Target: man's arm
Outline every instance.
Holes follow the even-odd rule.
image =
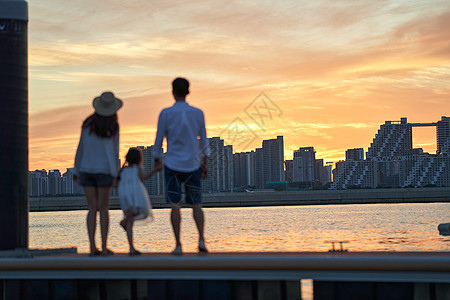
[[[205,121],[204,116],[202,111],[201,122],[202,122],[201,127],[200,135],[201,151],[202,158],[201,167],[201,174],[203,179],[207,178],[208,174],[208,158],[210,154],[209,140],[207,139]]]
[[[164,114],[162,110],[159,116],[155,141],[153,151],[153,156],[155,159],[155,166],[156,164],[156,160],[161,158],[162,153],[161,148],[162,148],[162,144],[165,134],[166,131]]]
[[[204,156],[206,157],[203,157],[201,165],[201,177],[204,179],[206,179],[208,175],[208,157]]]

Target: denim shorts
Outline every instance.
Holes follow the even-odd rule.
[[[182,184],[184,184],[185,201],[189,204],[200,204],[202,199],[201,198],[201,169],[191,172],[180,172],[169,169],[165,165],[164,170],[166,198],[167,203],[179,203],[182,198]]]
[[[109,174],[97,174],[80,172],[79,177],[79,182],[81,186],[98,187],[108,187],[112,186],[113,182],[113,177]]]

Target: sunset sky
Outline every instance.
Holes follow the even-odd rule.
[[[380,125],[386,120],[398,120],[406,116],[409,122],[435,122],[445,115],[450,116],[450,6],[449,0],[423,1],[336,1],[196,0],[191,1],[115,0],[29,0],[29,49],[30,169],[62,169],[72,167],[82,121],[93,112],[92,99],[108,89],[125,102],[118,115],[121,128],[121,159],[129,146],[154,144],[157,119],[162,108],[172,105],[171,82],[177,76],[186,77],[192,83],[188,103],[205,110],[208,137],[221,135],[228,142],[233,142],[235,153],[261,147],[262,140],[284,135],[286,160],[292,158],[292,150],[313,145],[317,157],[329,162],[345,158],[345,149],[363,147],[366,152]],[[435,129],[430,127],[413,129],[414,146],[435,153]],[[260,117],[252,114],[259,107]],[[268,111],[260,104],[268,104]]]

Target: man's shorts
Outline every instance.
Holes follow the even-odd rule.
[[[179,203],[182,198],[182,184],[184,184],[185,199],[186,203],[191,204],[201,204],[201,169],[191,172],[180,172],[169,169],[165,165],[164,170],[166,198],[167,203]]]
[[[80,172],[79,177],[79,182],[81,186],[92,187],[108,187],[112,186],[113,182],[113,177],[109,174],[97,174]]]

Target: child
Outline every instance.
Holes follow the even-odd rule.
[[[154,169],[147,173],[144,172],[143,167],[143,154],[141,148],[130,148],[126,156],[126,160],[120,172],[119,178],[119,184],[120,204],[124,214],[124,219],[119,223],[124,229],[126,231],[130,249],[129,254],[130,256],[142,254],[133,247],[133,229],[134,221],[137,220],[149,219],[149,221],[153,221],[152,209],[148,194],[144,185],[143,182],[154,174],[157,171]]]

